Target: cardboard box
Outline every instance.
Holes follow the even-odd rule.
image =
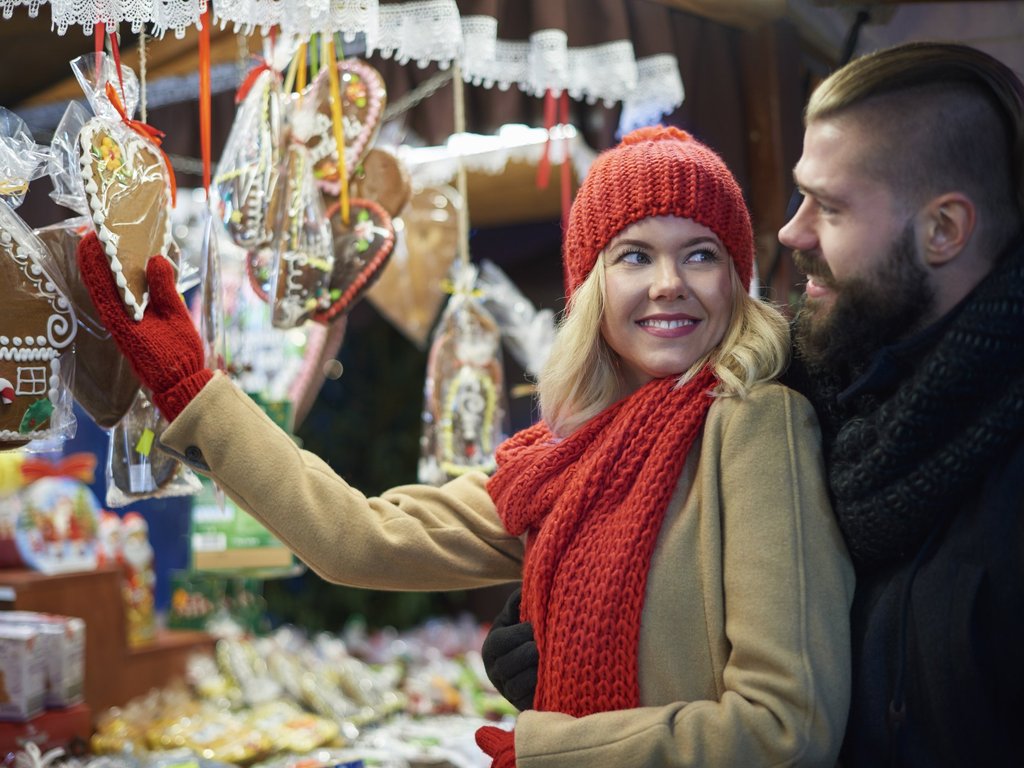
[[[0,624],[0,720],[13,721],[26,721],[42,713],[44,709],[45,685],[44,657],[37,647],[39,643],[39,632],[32,627],[16,624]]]
[[[45,694],[44,703],[46,707],[68,707],[82,702],[84,697],[85,622],[81,618],[26,611],[0,611],[0,626],[25,626],[35,629],[39,635],[36,651],[43,659],[45,674]]]

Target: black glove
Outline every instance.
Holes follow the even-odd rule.
[[[521,590],[517,589],[509,598],[501,612],[495,619],[489,632],[482,645],[482,657],[488,677],[497,690],[519,710],[532,709],[536,685],[539,656],[531,622],[520,622],[520,610]]]

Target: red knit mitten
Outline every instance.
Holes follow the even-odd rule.
[[[491,768],[516,768],[516,759],[514,743],[514,732],[493,726],[482,726],[475,732],[475,739],[479,747],[486,753],[493,758]]]
[[[142,384],[152,392],[154,402],[168,422],[173,420],[212,377],[212,371],[205,367],[205,355],[202,342],[176,289],[173,266],[162,256],[151,257],[147,264],[149,302],[141,321],[135,321],[124,306],[104,251],[95,233],[90,233],[79,243],[77,255],[81,278],[103,323],[132,367]]]

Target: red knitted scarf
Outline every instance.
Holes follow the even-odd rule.
[[[651,558],[662,523],[689,450],[702,427],[713,398],[706,394],[717,381],[707,368],[683,387],[675,388],[676,379],[657,379],[597,415],[570,436],[557,441],[543,421],[517,434],[498,447],[498,469],[487,485],[507,529],[516,536],[529,532],[529,545],[524,566],[521,618],[532,621],[540,657],[534,708],[577,716],[639,706],[638,649],[640,622]]]

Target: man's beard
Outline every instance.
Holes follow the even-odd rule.
[[[835,291],[830,309],[806,298],[796,317],[795,342],[797,353],[812,366],[829,369],[842,366],[846,371],[860,371],[879,349],[919,329],[936,301],[927,281],[927,273],[917,262],[913,225],[909,221],[900,236],[892,243],[888,255],[872,275],[836,281],[822,257],[809,257],[798,251],[792,255],[799,270]]]

